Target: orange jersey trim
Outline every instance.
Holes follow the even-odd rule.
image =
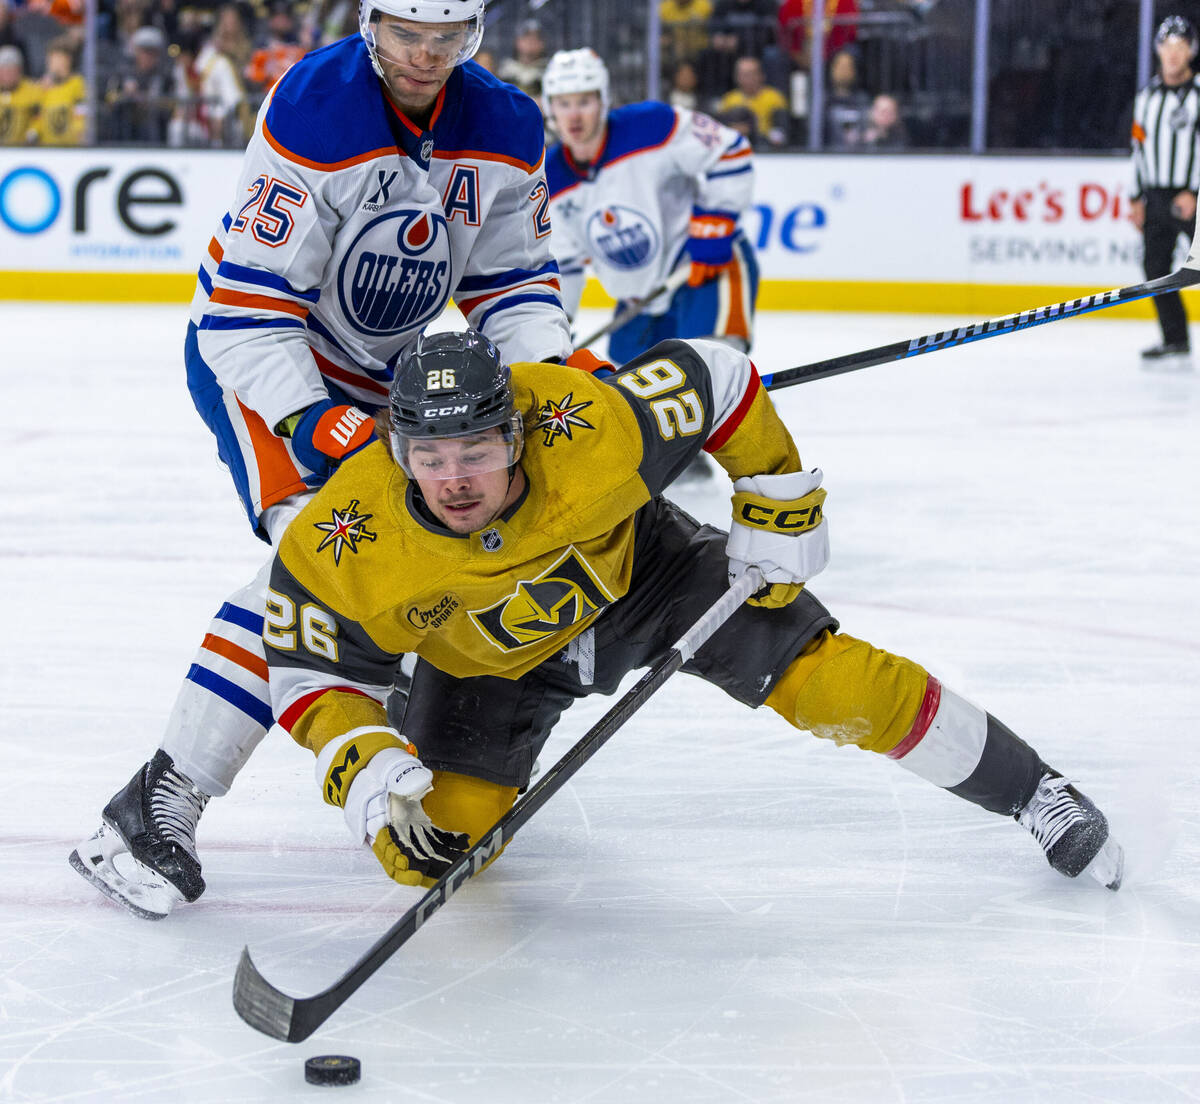
[[[342,383],[385,397],[389,394],[388,388],[384,387],[365,377],[355,375],[337,365],[314,349],[311,352],[321,374]]]
[[[260,416],[237,399],[238,406],[249,434],[259,478],[259,492],[263,510],[275,504],[292,494],[300,493],[307,489],[284,442],[272,433]]]
[[[268,681],[269,673],[265,659],[223,638],[207,633],[201,644],[203,649],[221,656],[265,681]]]
[[[740,258],[735,255],[734,263],[727,268],[730,284],[730,296],[729,313],[724,335],[744,338],[748,341],[750,334],[750,326],[744,308],[744,275]]]
[[[677,115],[675,121],[667,136],[655,145],[643,147],[631,151],[611,161],[601,164],[598,173],[631,157],[651,152],[667,144],[672,138],[678,128],[679,120]],[[580,179],[558,192],[552,198],[552,202],[587,181]],[[573,171],[578,172],[575,162],[564,145],[563,150],[566,159]],[[604,149],[602,149],[597,161],[603,161]],[[608,145],[608,136],[606,132],[604,148]]]
[[[216,288],[210,297],[210,302],[220,304],[256,310],[276,311],[290,314],[302,319],[309,313],[309,307],[290,301],[264,295],[246,293],[225,288]]]
[[[397,155],[397,146],[382,147],[338,162],[322,163],[303,157],[287,148],[272,135],[264,120],[262,126],[262,134],[274,150],[286,159],[302,166],[326,172],[336,171],[383,157]]]
[[[514,291],[530,289],[539,286],[547,286],[561,292],[560,282],[555,278],[551,278],[523,284],[519,284],[467,300],[456,300],[456,304],[464,315],[469,314],[483,303]]]
[[[544,152],[536,164],[531,164],[510,156],[488,151],[471,150],[451,151],[435,150],[433,154],[434,159],[453,160],[463,159],[474,160],[482,160],[507,164],[521,169],[528,174],[536,172],[542,165],[544,161]]]

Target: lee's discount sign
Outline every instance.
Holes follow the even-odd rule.
[[[1127,221],[1129,166],[1125,158],[976,158],[952,156],[853,156],[761,155],[756,158],[756,198],[743,223],[759,252],[764,283],[775,281],[1115,287],[1141,280],[1139,238]],[[240,154],[214,151],[0,149],[0,274],[21,272],[113,274],[194,274],[220,215],[235,205]],[[103,291],[103,278],[88,284]]]
[[[1131,175],[1127,158],[981,158],[938,156],[798,156],[757,158],[757,206],[747,225],[760,250],[766,279],[911,282],[949,284],[1013,284],[1118,286],[1142,281],[1140,236],[1127,220]]]

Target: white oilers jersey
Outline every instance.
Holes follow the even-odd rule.
[[[552,245],[568,289],[564,295],[569,313],[574,313],[582,286],[583,265],[589,260],[604,289],[619,300],[644,296],[662,283],[681,261],[694,208],[738,219],[752,201],[753,175],[750,145],[743,136],[702,114],[653,101],[619,107],[608,114],[605,144],[596,162],[585,168],[576,165],[561,142],[546,152],[554,231]]]
[[[472,326],[484,332],[510,361],[546,360],[568,356],[572,346],[550,245],[549,197],[543,167],[544,140],[540,112],[530,99],[470,62],[455,69],[436,103],[428,132],[421,132],[394,108],[384,94],[361,39],[356,35],[309,54],[281,77],[260,112],[232,203],[208,248],[191,308],[201,355],[222,385],[271,425],[327,396],[327,383],[371,410],[385,402],[396,358],[453,298]]]

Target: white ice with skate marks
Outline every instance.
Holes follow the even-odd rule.
[[[255,572],[266,550],[250,534],[183,384],[183,309],[5,305],[0,557],[5,595],[0,730],[8,786],[0,806],[0,1101],[287,1101],[336,1092],[303,1084],[305,1056],[346,1052],[363,1060],[356,1100],[508,1104],[543,1102],[1114,1102],[1200,1100],[1200,766],[1197,761],[1200,558],[1200,377],[1141,372],[1137,352],[1153,334],[1137,323],[1074,320],[776,393],[807,462],[825,469],[834,559],[814,588],[851,633],[912,656],[1023,735],[1107,811],[1129,854],[1126,886],[1117,895],[1052,873],[1029,834],[877,759],[793,732],[769,711],[748,712],[696,680],[677,675],[534,819],[490,872],[460,892],[305,1045],[276,1044],[242,1024],[229,1003],[234,966],[245,943],[268,979],[295,993],[313,993],[338,975],[416,898],[349,845],[340,814],[319,802],[309,757],[273,733],[226,798],[212,801],[198,832],[209,892],[160,923],[141,922],[103,898],[66,865],[108,798],[151,752],[200,632],[222,597]],[[964,319],[764,315],[754,356],[763,372],[931,331]],[[572,710],[549,745],[560,754],[610,702],[600,698]],[[703,520],[725,522],[728,487],[680,495]]]

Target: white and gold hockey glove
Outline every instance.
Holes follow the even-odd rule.
[[[467,835],[445,831],[434,825],[422,807],[422,799],[432,788],[432,772],[416,757],[416,748],[392,728],[358,727],[324,746],[317,758],[316,773],[327,801],[341,807],[352,836],[360,843],[369,845],[389,877],[402,884],[430,886],[463,854],[469,843]]]
[[[727,543],[730,581],[737,579],[752,565],[760,569],[767,584],[747,601],[751,604],[771,608],[780,608],[795,600],[806,582],[825,568],[829,560],[828,528],[823,510],[826,493],[821,487],[823,475],[820,468],[777,475],[765,474],[734,480],[733,522]]]

